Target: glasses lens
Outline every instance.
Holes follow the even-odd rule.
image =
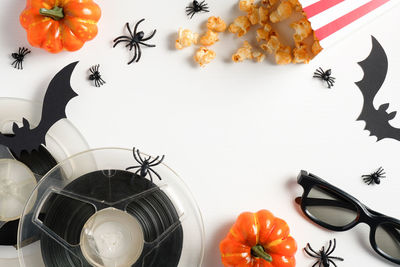
[[[375,236],[375,240],[378,248],[390,257],[397,260],[400,260],[400,225],[392,224],[394,223],[383,223],[378,226],[376,230]]]
[[[330,190],[316,186],[310,190],[310,191],[306,198],[301,201],[305,201],[306,210],[309,215],[317,220],[329,225],[336,227],[343,227],[348,225],[352,223],[357,219],[358,213],[356,206],[351,202],[345,198],[336,194]]]

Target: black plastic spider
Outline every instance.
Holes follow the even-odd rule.
[[[143,159],[140,154],[139,150],[135,148],[133,148],[133,154],[135,161],[141,165],[136,166],[132,166],[125,169],[128,170],[138,168],[138,170],[134,173],[138,174],[142,177],[146,177],[148,173],[150,178],[151,182],[153,182],[153,178],[152,177],[151,172],[155,174],[158,178],[160,180],[162,179],[161,178],[159,174],[151,168],[161,164],[164,159],[164,155],[159,159],[160,157],[158,156],[151,160],[151,157],[145,158]]]
[[[126,26],[129,32],[130,36],[120,36],[113,40],[115,44],[113,45],[114,49],[118,44],[122,42],[126,42],[129,43],[125,46],[129,48],[130,52],[134,47],[134,56],[131,61],[127,63],[130,64],[136,60],[137,63],[140,60],[141,56],[141,50],[140,45],[143,45],[149,47],[154,47],[157,45],[153,45],[144,43],[144,41],[150,40],[154,35],[155,35],[156,31],[155,29],[152,34],[146,38],[144,38],[144,33],[143,31],[137,32],[138,25],[146,19],[142,19],[135,25],[134,30],[133,34],[131,30],[131,29],[128,22],[127,21]]]
[[[10,64],[15,68],[19,69],[23,69],[23,67],[22,63],[24,59],[24,57],[28,54],[32,52],[28,49],[24,47],[20,47],[18,51],[18,53],[12,53],[11,55],[15,60]]]
[[[345,261],[343,260],[345,259],[338,257],[330,256],[335,249],[336,247],[336,241],[337,240],[333,239],[333,248],[332,245],[332,240],[329,241],[329,246],[327,250],[325,251],[324,245],[322,248],[318,253],[312,249],[312,248],[308,242],[307,245],[304,249],[305,252],[310,256],[314,258],[317,258],[319,260],[311,267],[315,267],[318,263],[320,267],[322,263],[322,267],[329,267],[331,262],[335,267],[337,267],[333,260]]]
[[[321,67],[315,71],[313,76],[314,78],[318,78],[326,82],[328,86],[328,88],[330,88],[334,85],[335,79],[334,77],[331,77],[331,69],[329,69],[326,71],[324,71]]]
[[[89,76],[89,80],[94,81],[96,87],[99,87],[106,83],[101,77],[101,75],[99,69],[100,64],[98,64],[93,66],[88,70],[92,73]]]
[[[190,20],[196,13],[205,12],[209,12],[209,8],[207,3],[205,3],[205,0],[199,3],[198,1],[194,0],[190,5],[186,7],[186,12],[189,17],[190,15]]]
[[[386,178],[384,170],[382,167],[378,167],[380,168],[376,171],[368,175],[362,175],[362,177],[365,183],[369,185],[373,183],[378,184],[380,184],[380,179],[385,178]]]

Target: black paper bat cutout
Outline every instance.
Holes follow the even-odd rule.
[[[59,72],[54,77],[51,81],[45,94],[43,102],[41,119],[36,128],[30,129],[30,123],[24,118],[22,119],[23,123],[23,127],[19,127],[15,122],[13,125],[13,135],[4,135],[0,133],[0,144],[7,146],[17,157],[25,150],[29,153],[39,148],[41,144],[45,144],[45,136],[48,131],[55,123],[64,118],[66,118],[65,108],[69,101],[77,95],[70,86],[70,79],[73,71],[78,62],[74,62],[65,67]]]
[[[388,113],[389,103],[383,104],[377,109],[374,107],[373,103],[376,96],[384,82],[387,74],[388,66],[388,59],[383,48],[377,40],[372,35],[372,48],[368,57],[364,60],[358,63],[361,67],[364,73],[364,76],[362,80],[356,83],[363,96],[364,102],[362,110],[357,120],[366,122],[365,129],[369,131],[371,136],[376,136],[378,141],[387,138],[392,138],[400,141],[400,129],[392,126],[388,123],[396,116],[396,112]]]

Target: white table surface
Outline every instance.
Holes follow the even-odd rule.
[[[204,267],[222,267],[218,245],[240,212],[267,209],[288,222],[300,248],[297,254],[298,266],[311,266],[315,261],[300,251],[309,241],[315,249],[326,244],[329,239],[337,238],[338,246],[334,255],[346,258],[337,266],[392,266],[374,253],[369,244],[367,226],[360,225],[350,231],[342,233],[329,232],[312,224],[302,216],[294,203],[294,198],[303,192],[294,179],[302,168],[312,172],[350,193],[372,208],[400,219],[399,197],[400,187],[400,141],[386,139],[378,142],[364,130],[364,123],[356,121],[362,107],[362,96],[355,82],[363,78],[362,69],[356,64],[369,54],[373,34],[385,49],[389,60],[388,76],[374,106],[390,102],[390,111],[400,110],[400,37],[398,17],[400,10],[398,6],[323,52],[308,65],[277,66],[268,60],[260,65],[249,61],[237,65],[230,61],[231,55],[243,42],[228,33],[221,35],[220,42],[213,47],[218,56],[213,63],[202,69],[192,63],[193,47],[178,52],[173,48],[178,27],[185,27],[198,31],[205,28],[204,23],[209,15],[200,15],[188,20],[183,10],[189,1],[167,1],[97,0],[103,10],[98,37],[87,44],[78,52],[52,55],[35,47],[26,58],[23,71],[12,69],[10,54],[20,46],[28,46],[24,30],[17,20],[26,3],[22,0],[1,0],[0,5],[0,97],[16,97],[41,101],[48,83],[55,73],[70,62],[81,60],[73,73],[72,84],[79,97],[74,98],[67,106],[67,116],[83,134],[92,148],[108,146],[127,147],[135,146],[153,155],[166,154],[166,163],[180,174],[192,191],[202,211],[206,234]],[[123,33],[124,23],[135,22],[142,18],[147,18],[141,26],[147,33],[156,27],[157,33],[152,41],[158,47],[144,50],[139,64],[125,65],[131,56],[122,46],[112,50],[112,40]],[[211,15],[219,15],[229,22],[239,15],[235,0],[225,1],[209,0]],[[311,76],[318,66],[331,69],[337,82],[331,91]],[[383,165],[388,177],[378,186],[366,186],[359,176],[373,171]],[[87,70],[93,64],[99,64],[107,85],[96,89],[87,79]],[[391,122],[393,126],[400,127],[400,115]]]

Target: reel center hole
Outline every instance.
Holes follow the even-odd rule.
[[[136,218],[121,210],[113,208],[108,208],[99,211],[92,215],[83,227],[81,234],[81,249],[84,256],[89,263],[95,266],[102,267],[121,267],[130,266],[135,263],[142,253],[144,242],[144,237],[141,225]]]

